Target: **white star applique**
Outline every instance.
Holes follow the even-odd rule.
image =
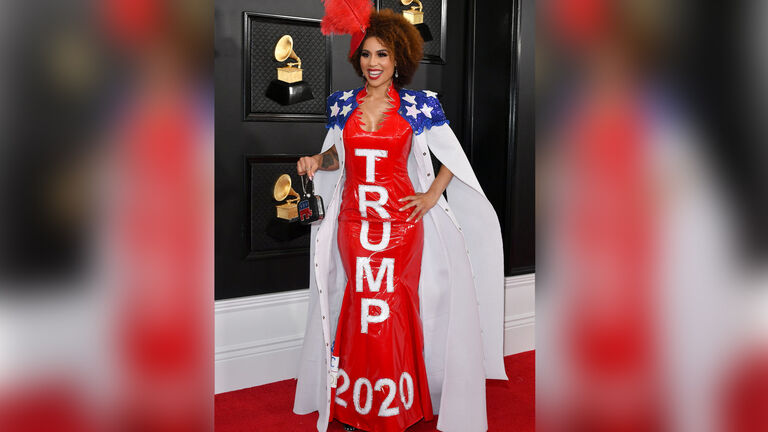
[[[415,105],[416,104],[415,97],[413,94],[405,94],[407,95],[403,96],[403,99],[408,102]]]
[[[346,116],[349,111],[351,111],[351,104],[347,105],[346,105],[342,108],[341,115],[342,116]]]
[[[428,117],[431,118],[431,111],[434,109],[431,107],[427,106],[426,102],[420,110],[422,112]]]
[[[417,118],[419,111],[414,104],[406,107],[407,111],[407,114],[405,115],[410,115],[415,118]]]
[[[438,93],[427,90],[424,90],[423,93],[425,93],[427,97],[431,97],[433,98],[437,96],[437,94]]]
[[[334,105],[331,106],[331,116],[335,116],[338,114],[339,110],[338,104],[335,101]]]
[[[353,90],[350,90],[346,92],[343,92],[343,96],[339,97],[339,99],[347,101],[346,100],[353,95]]]

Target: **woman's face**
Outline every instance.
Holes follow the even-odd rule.
[[[361,51],[360,64],[361,69],[369,87],[388,86],[393,78],[395,68],[395,64],[393,54],[377,37],[370,37],[365,40]]]

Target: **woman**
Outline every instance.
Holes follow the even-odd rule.
[[[317,192],[328,200],[325,220],[313,229],[310,313],[294,410],[299,414],[319,410],[318,430],[324,430],[331,419],[368,431],[400,431],[440,410],[438,426],[441,430],[486,430],[484,378],[505,378],[501,356],[503,302],[499,298],[503,285],[500,232],[496,216],[481,190],[433,92],[417,92],[401,88],[411,80],[422,54],[422,42],[417,30],[399,14],[386,10],[372,13],[359,47],[355,45],[350,59],[358,74],[366,80],[364,88],[331,94],[328,100],[329,131],[322,153],[297,161],[297,171],[315,179]],[[479,215],[475,225],[488,231],[469,242],[463,240],[461,227],[442,194],[453,182],[453,167],[461,174],[456,195],[475,208],[458,211],[465,216]],[[480,278],[491,287],[486,294],[475,290],[469,248],[486,249],[477,268],[486,270]],[[444,164],[434,178],[428,146]],[[481,323],[480,314],[488,314],[487,323]],[[441,214],[432,211],[439,202]],[[446,128],[436,134],[429,131]],[[428,145],[423,138],[433,138]]]

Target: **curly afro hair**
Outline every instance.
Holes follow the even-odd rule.
[[[416,71],[423,56],[423,40],[418,30],[399,13],[389,9],[371,12],[370,19],[370,24],[366,31],[364,40],[349,59],[359,77],[363,77],[363,72],[360,66],[360,60],[362,47],[366,39],[376,36],[387,48],[393,52],[398,74],[393,80],[394,86],[399,89],[410,83]]]

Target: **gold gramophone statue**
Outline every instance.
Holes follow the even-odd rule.
[[[423,6],[420,0],[401,0],[402,4],[407,6],[415,2],[417,6],[411,6],[411,9],[402,11],[403,16],[418,29],[422,37],[425,42],[433,40],[433,38],[428,26],[424,22]]]
[[[311,88],[307,82],[303,81],[303,71],[301,68],[301,61],[293,49],[293,38],[289,35],[284,35],[278,41],[275,47],[274,56],[279,63],[291,58],[297,62],[287,63],[285,67],[281,67],[277,68],[277,79],[271,81],[266,91],[265,95],[269,98],[283,105],[289,105],[308,100],[313,99]]]
[[[279,202],[285,202],[276,206],[276,217],[280,219],[284,219],[290,222],[298,220],[298,212],[297,203],[300,197],[296,191],[292,188],[291,184],[292,182],[289,174],[282,174],[275,183],[273,194],[274,199]]]

